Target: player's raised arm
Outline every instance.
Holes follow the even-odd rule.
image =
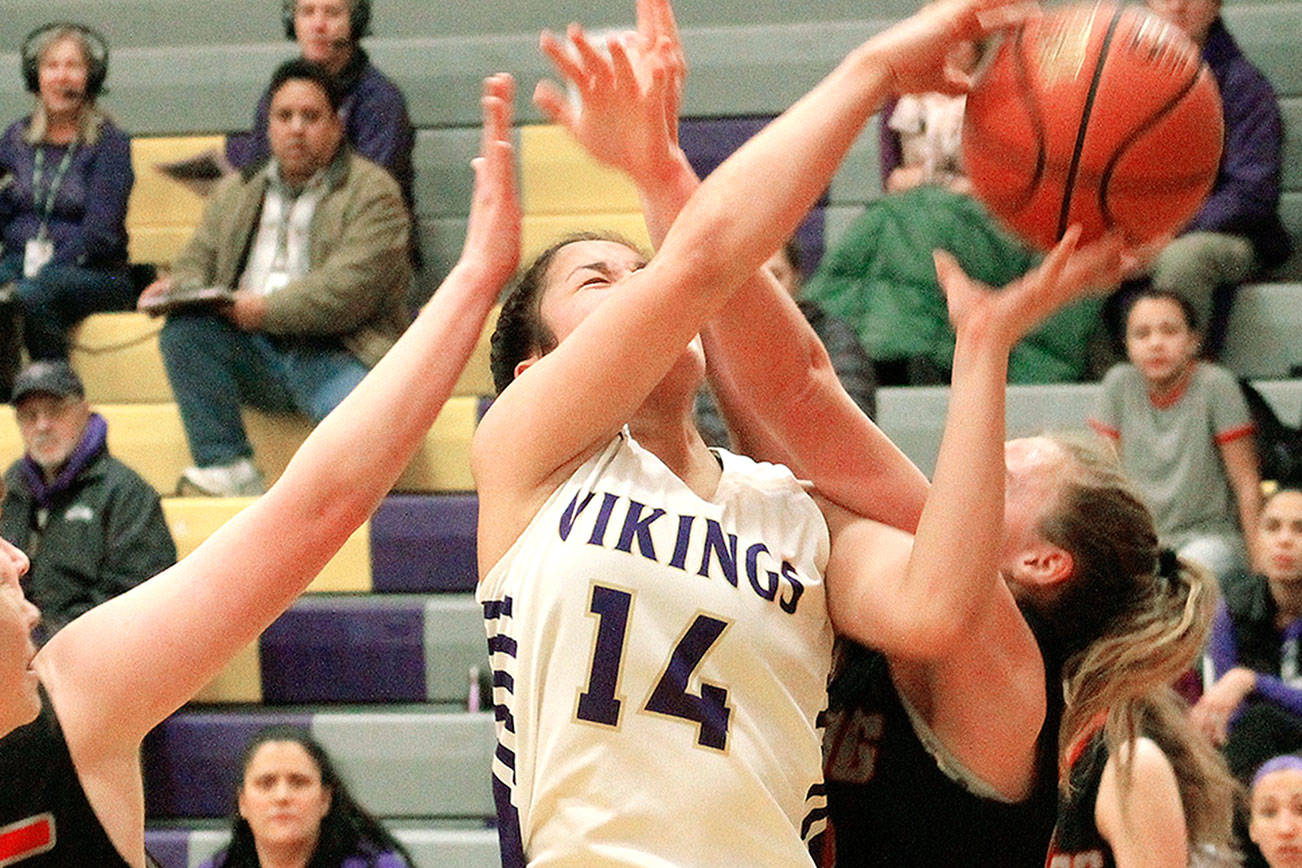
[[[943,60],[951,41],[983,33],[979,12],[1010,5],[996,0],[956,0],[937,4],[861,45],[828,77],[721,166],[682,207],[655,258],[573,331],[583,338],[562,343],[521,375],[535,384],[528,392],[506,390],[482,424],[476,450],[477,482],[490,499],[498,488],[539,493],[610,437],[666,375],[684,346],[721,308],[732,292],[785,240],[826,185],[867,118],[893,90],[949,87]],[[677,93],[666,81],[670,60],[653,67],[650,86],[658,91],[657,105],[645,114],[657,153],[671,153],[680,162],[666,115]],[[636,78],[636,69],[613,43],[611,85]],[[581,113],[570,127],[583,127]]]
[[[518,261],[520,218],[510,138],[513,91],[510,76],[498,75],[484,81],[482,150],[474,163],[476,182],[465,247],[455,268],[403,336],[355,390],[311,433],[278,482],[262,497],[213,534],[197,550],[169,570],[84,615],[60,632],[38,655],[36,665],[74,750],[86,761],[132,757],[145,733],[189,698],[290,604],[392,487],[442,407],[478,339],[484,320]]]

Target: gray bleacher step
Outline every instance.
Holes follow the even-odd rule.
[[[1222,358],[1223,363],[1240,376],[1281,378],[1289,376],[1295,367],[1302,365],[1302,282],[1246,284],[1237,291],[1231,313]]]
[[[934,471],[950,393],[949,387],[892,387],[879,389],[877,393],[877,422],[883,431],[929,478]],[[1015,385],[1009,387],[1006,409],[1007,436],[1011,439],[1047,431],[1082,430],[1101,390],[1097,383],[1081,384]],[[1302,379],[1254,380],[1254,384],[1283,421],[1293,425],[1302,419]]]

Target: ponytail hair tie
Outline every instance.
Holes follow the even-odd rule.
[[[1159,553],[1157,567],[1157,575],[1167,579],[1173,579],[1178,576],[1180,569],[1180,560],[1178,555],[1173,549],[1167,548],[1162,548]]]

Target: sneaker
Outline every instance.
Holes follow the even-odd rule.
[[[183,471],[177,487],[178,495],[195,495],[220,497],[257,496],[265,492],[263,476],[250,459],[242,458],[228,464],[205,467],[190,466]]]

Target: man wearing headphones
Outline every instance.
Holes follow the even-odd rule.
[[[66,330],[91,312],[130,308],[135,300],[127,269],[126,205],[133,183],[129,138],[95,105],[107,75],[108,49],[103,37],[84,25],[56,21],[36,29],[22,42],[21,55],[25,86],[36,98],[32,113],[9,126],[0,137],[0,286],[11,285],[23,310],[25,346],[33,360],[65,358],[67,351]],[[18,362],[16,345],[0,349],[3,394],[6,398]]]
[[[409,211],[412,207],[412,151],[415,139],[403,94],[394,83],[373,65],[358,40],[369,33],[370,0],[282,0],[282,16],[287,37],[297,41],[303,59],[318,63],[337,78],[345,99],[340,113],[344,119],[346,139],[358,154],[387,169],[399,184]],[[233,167],[244,168],[267,159],[271,155],[268,139],[268,112],[271,99],[268,91],[259,102],[251,132],[227,138],[226,157]]]

